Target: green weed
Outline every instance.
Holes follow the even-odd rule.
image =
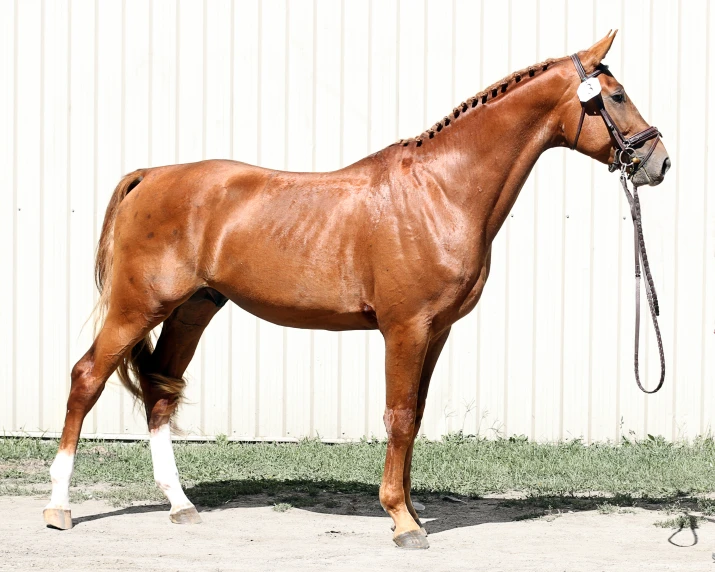
[[[697,509],[705,516],[715,516],[715,499],[711,499],[697,498]]]
[[[688,528],[695,529],[699,528],[699,523],[703,518],[692,515],[682,514],[674,518],[654,522],[654,526],[661,528]]]
[[[542,515],[547,508],[571,510],[595,509],[606,502],[617,507],[632,506],[635,498],[643,502],[715,493],[714,442],[711,438],[672,443],[658,437],[614,443],[583,444],[579,439],[555,443],[534,443],[522,436],[493,440],[456,433],[434,442],[423,438],[416,440],[412,476],[414,495],[446,494],[475,498],[494,493],[516,492],[522,497],[521,506],[530,506]],[[234,442],[221,435],[215,442],[177,442],[174,447],[177,465],[190,499],[203,506],[218,506],[243,495],[299,495],[306,502],[321,503],[321,492],[377,495],[385,459],[386,442],[372,439],[346,444],[325,444],[311,438],[295,443],[256,443]],[[72,486],[76,495],[82,492],[118,505],[164,498],[155,486],[148,442],[80,441]],[[19,494],[42,487],[38,494],[44,494],[49,485],[49,467],[57,450],[57,440],[26,438],[0,438],[0,494]],[[700,500],[701,512],[715,514],[715,501]],[[598,496],[589,498],[580,495],[596,492]]]

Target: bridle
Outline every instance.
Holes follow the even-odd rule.
[[[650,126],[629,138],[625,137],[617,126],[604,106],[602,98],[598,94],[597,101],[599,111],[615,145],[615,159],[609,166],[609,171],[613,172],[617,169],[627,172],[629,178],[638,170],[643,167],[651,156],[662,136],[656,127]],[[602,70],[598,68],[592,73],[587,75],[577,54],[571,56],[582,83],[601,74]],[[586,112],[586,105],[582,105],[581,113],[577,130],[571,149],[575,149],[579,138]],[[637,146],[653,138],[653,142],[644,157],[637,157],[635,150]]]
[[[606,109],[599,92],[595,97],[598,109],[609,132],[615,148],[614,161],[609,166],[609,172],[620,169],[620,180],[630,207],[634,230],[636,299],[634,366],[636,384],[645,393],[655,393],[662,387],[665,375],[665,365],[663,345],[657,318],[659,311],[658,301],[647,257],[642,229],[641,212],[637,186],[633,186],[633,193],[629,191],[627,182],[639,169],[643,167],[651,156],[662,136],[656,127],[651,126],[629,138],[624,137]],[[639,367],[640,291],[641,261],[645,274],[646,294],[653,322],[659,350],[661,373],[658,385],[652,390],[646,390],[640,382]],[[572,54],[571,59],[583,83],[601,74],[602,70],[597,68],[592,74],[587,75],[577,54]],[[575,150],[585,117],[587,102],[582,100],[582,108],[575,139],[570,149]],[[645,155],[641,158],[636,155],[635,148],[650,139],[654,141]]]

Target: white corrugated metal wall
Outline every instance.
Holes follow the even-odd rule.
[[[521,434],[540,440],[579,437],[597,441],[634,432],[689,438],[710,430],[715,402],[715,195],[707,189],[715,162],[710,147],[715,136],[709,106],[713,91],[715,13],[706,0],[522,0],[474,2],[469,0],[240,0],[1,0],[0,5],[0,258],[0,426],[5,432],[61,431],[70,368],[91,343],[91,325],[82,328],[94,305],[93,254],[108,197],[120,176],[134,168],[222,157],[291,170],[329,170],[345,165],[402,137],[416,135],[465,98],[517,68],[587,47],[611,28],[621,29],[607,60],[644,115],[663,132],[674,166],[661,187],[642,191],[646,236],[662,310],[661,322],[668,366],[665,388],[648,398],[636,389],[632,374],[633,293],[631,221],[615,175],[584,157],[562,150],[549,151],[540,161],[494,245],[492,274],[479,307],[455,327],[432,382],[424,430],[429,437],[460,429],[489,436]],[[280,328],[228,306],[214,319],[190,368],[189,401],[179,422],[192,435],[281,439],[315,435],[331,440],[383,435],[383,348],[379,333],[304,331]],[[139,436],[147,433],[127,394],[112,382],[84,424],[85,435]],[[645,340],[646,378],[651,385],[657,378],[657,349],[650,331]]]

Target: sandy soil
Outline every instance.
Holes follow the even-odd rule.
[[[689,571],[714,571],[711,553],[715,547],[715,524],[705,523],[698,531],[698,541],[694,546],[678,547],[667,542],[673,531],[652,526],[655,521],[666,518],[662,513],[637,507],[634,513],[602,515],[595,511],[567,512],[537,519],[514,521],[515,510],[502,507],[498,499],[471,500],[465,504],[425,498],[426,510],[422,513],[429,532],[430,550],[409,553],[392,546],[389,520],[375,503],[364,506],[347,501],[337,512],[321,506],[277,512],[270,507],[270,499],[256,495],[217,509],[201,510],[203,525],[181,526],[169,523],[166,506],[149,505],[115,509],[95,500],[73,506],[74,529],[62,532],[45,527],[40,514],[46,499],[27,497],[0,497],[0,570],[199,570],[214,571],[235,570],[266,571],[331,569],[340,571],[417,570],[444,571],[464,570],[513,571]],[[672,538],[678,544],[692,545],[693,535],[688,528]]]

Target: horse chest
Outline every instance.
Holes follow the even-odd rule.
[[[480,298],[487,279],[489,274],[491,254],[491,249],[490,247],[484,263],[479,270],[476,281],[472,287],[466,291],[465,295],[460,305],[457,310],[457,315],[455,321],[465,316],[473,310]]]

